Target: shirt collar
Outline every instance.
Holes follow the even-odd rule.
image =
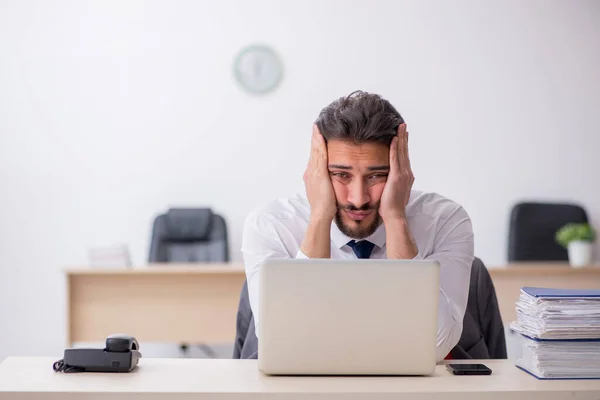
[[[335,221],[333,221],[331,227],[331,239],[333,243],[340,249],[352,240],[356,240],[349,237],[340,231]],[[375,232],[363,240],[367,240],[375,244],[377,247],[381,248],[385,245],[386,239],[385,227],[384,227],[383,223],[380,223]]]

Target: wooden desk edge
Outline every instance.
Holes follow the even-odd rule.
[[[132,267],[79,267],[67,268],[63,270],[67,276],[82,275],[126,275],[145,274],[152,275],[207,274],[240,274],[245,272],[244,263],[231,262],[233,263],[212,263],[184,264],[180,263],[166,264],[161,263]],[[517,263],[502,266],[487,266],[491,276],[554,276],[577,275],[600,275],[600,264],[581,268],[574,268],[565,263],[539,262]]]
[[[243,264],[192,264],[188,265],[184,264],[153,264],[149,265],[136,267],[122,267],[118,268],[110,267],[83,267],[67,268],[63,270],[67,276],[82,275],[134,275],[138,274],[153,275],[185,275],[196,274],[201,275],[205,274],[216,275],[221,274],[225,275],[230,274],[238,275],[246,272]]]
[[[600,266],[590,266],[578,268],[571,267],[567,264],[537,263],[522,263],[518,264],[511,264],[501,267],[488,267],[488,271],[492,277],[497,276],[554,276],[577,275],[600,275]]]

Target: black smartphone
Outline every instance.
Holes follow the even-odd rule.
[[[447,364],[447,368],[452,374],[457,375],[489,375],[493,372],[488,367],[482,364]]]

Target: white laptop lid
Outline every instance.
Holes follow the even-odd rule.
[[[264,263],[260,271],[259,369],[267,374],[366,375],[426,375],[432,373],[436,365],[437,320],[439,288],[439,263],[429,261],[398,260],[270,260]]]

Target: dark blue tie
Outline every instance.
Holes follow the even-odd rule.
[[[356,255],[360,259],[367,259],[369,258],[374,247],[374,243],[365,240],[357,242],[353,240],[346,244],[351,247]]]

